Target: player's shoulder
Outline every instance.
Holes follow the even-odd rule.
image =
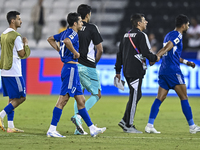
[[[97,25],[93,23],[86,23],[88,26],[96,28],[94,27],[97,27]]]
[[[171,31],[168,33],[168,35],[175,36],[179,35],[179,32],[175,30]]]
[[[64,36],[66,36],[70,38],[72,40],[73,39],[77,39],[78,37],[77,31],[76,33],[73,29],[69,28],[65,31],[63,31],[68,33],[65,34],[64,32]]]
[[[88,27],[89,27],[93,30],[98,30],[99,32],[99,29],[97,25],[93,23],[87,23]]]
[[[167,34],[168,37],[175,37],[173,38],[178,37],[181,39],[182,39],[182,34],[179,32],[175,30],[172,31]]]
[[[133,33],[137,33],[137,35],[141,36],[145,36],[147,34],[137,28],[133,28],[132,31]]]
[[[139,39],[144,38],[146,39],[148,37],[146,33],[142,31],[138,30],[137,35],[136,35]]]
[[[147,35],[145,32],[141,31],[138,33],[146,37]]]
[[[77,35],[77,31],[76,33],[73,29],[69,28],[63,32],[67,32],[68,35],[71,35],[76,36]]]

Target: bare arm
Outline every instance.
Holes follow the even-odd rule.
[[[57,44],[53,36],[50,36],[47,40],[52,47],[57,51],[58,51],[59,53],[60,49]]]
[[[172,49],[174,45],[173,44],[171,41],[168,41],[166,45],[161,49],[159,51],[156,55],[160,57],[164,54]]]
[[[99,61],[101,57],[103,52],[103,48],[102,43],[98,43],[100,44],[96,45],[97,50],[96,59],[95,61],[98,62]]]
[[[191,61],[185,60],[187,59],[180,58],[180,63],[182,63],[188,66],[192,66],[190,67],[195,68],[195,63]]]
[[[69,38],[65,38],[64,41],[65,46],[74,54],[74,59],[76,59],[80,57],[80,55],[74,48],[72,44],[70,39]]]
[[[173,44],[171,41],[167,41],[169,42],[161,49],[160,49],[156,55],[157,57],[157,62],[160,60],[161,56],[172,49],[174,45]],[[154,66],[155,62],[149,62],[151,67],[153,64]]]
[[[23,43],[23,49],[19,51],[17,51],[19,56],[22,58],[24,57],[26,53],[25,48],[26,45],[28,45],[28,41],[26,37],[23,37],[22,41]]]

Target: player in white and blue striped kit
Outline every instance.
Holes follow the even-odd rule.
[[[50,137],[58,137],[63,138],[67,136],[63,136],[56,131],[57,125],[59,121],[64,107],[68,101],[70,97],[74,97],[77,103],[78,109],[78,111],[81,116],[86,123],[90,130],[91,137],[95,137],[97,134],[102,133],[107,129],[105,128],[98,128],[94,126],[86,109],[85,108],[85,99],[83,95],[79,77],[77,63],[78,65],[78,58],[80,57],[79,50],[79,41],[77,32],[82,28],[82,20],[79,14],[75,13],[70,13],[67,18],[67,21],[69,25],[69,28],[59,34],[57,34],[48,38],[48,41],[53,48],[59,52],[61,59],[61,60],[64,64],[61,73],[61,77],[62,83],[60,95],[55,107],[54,107],[52,120],[49,128],[47,132],[47,136]],[[81,130],[83,129],[79,129],[77,122],[73,122],[76,126],[77,130],[83,131]],[[56,42],[60,42],[60,49],[58,46]]]
[[[162,58],[162,63],[159,72],[159,87],[157,97],[152,105],[148,123],[146,127],[145,126],[145,131],[148,133],[161,133],[155,129],[154,126],[154,121],[156,118],[159,111],[159,108],[161,104],[165,99],[170,89],[174,89],[179,97],[181,101],[182,110],[184,114],[189,125],[190,130],[189,128],[190,133],[193,133],[200,132],[200,127],[194,124],[192,112],[191,108],[188,101],[187,92],[183,74],[182,73],[180,67],[180,63],[183,63],[194,68],[195,64],[186,60],[181,58],[181,54],[183,46],[182,41],[182,34],[188,30],[189,26],[189,20],[187,16],[181,14],[181,15],[177,16],[176,21],[175,30],[170,32],[166,35],[163,43],[164,47],[158,52],[158,55],[164,56]]]

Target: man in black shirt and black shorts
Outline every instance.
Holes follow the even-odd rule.
[[[143,133],[140,131],[136,130],[135,126],[133,124],[137,104],[140,99],[142,95],[141,90],[142,80],[146,72],[147,67],[146,66],[146,58],[151,62],[155,62],[160,60],[160,57],[155,55],[150,52],[151,47],[147,36],[144,32],[141,31],[145,30],[148,22],[145,19],[143,14],[138,14],[138,13],[131,16],[131,23],[133,27],[129,32],[124,34],[124,36],[120,42],[119,51],[117,54],[117,58],[115,66],[116,72],[116,77],[120,80],[121,77],[120,74],[122,66],[123,64],[123,72],[129,87],[130,91],[129,96],[129,100],[127,104],[124,116],[118,125],[122,128],[124,132],[131,133]]]
[[[96,64],[100,59],[103,52],[102,42],[103,42],[102,38],[96,25],[89,23],[91,15],[91,7],[85,4],[81,4],[78,8],[77,11],[81,16],[83,23],[82,30],[78,32],[79,40],[79,49],[80,57],[78,60],[79,64],[78,65],[79,76],[83,91],[83,93],[86,88],[88,90],[87,91],[91,93],[91,97],[86,101],[85,106],[85,107],[87,111],[92,108],[95,103],[101,98],[101,86],[99,80],[98,74],[96,68]],[[78,110],[76,101],[75,100],[74,108],[75,114],[71,119],[72,121],[76,126],[77,127],[74,134],[79,135],[87,134],[84,130],[82,126],[81,116],[78,114]],[[95,46],[97,50],[95,57]]]

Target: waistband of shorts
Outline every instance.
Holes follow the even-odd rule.
[[[64,63],[64,66],[68,66],[77,67],[77,64],[68,63]]]

